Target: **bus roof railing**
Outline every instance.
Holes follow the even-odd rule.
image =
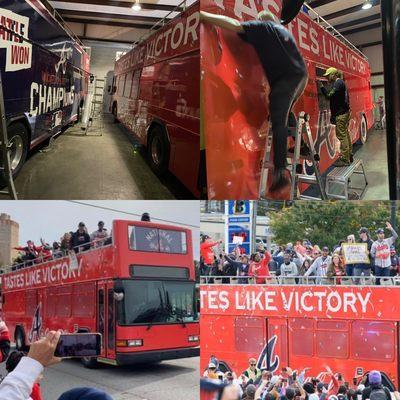
[[[102,249],[109,247],[113,245],[112,241],[108,244],[98,245],[103,240],[95,240],[90,242],[89,242],[76,246],[64,253],[61,249],[59,253],[53,254],[49,256],[44,255],[33,259],[27,260],[22,263],[8,265],[1,268],[0,271],[0,275],[8,273],[17,271],[23,269],[31,268],[39,265],[40,264],[45,264],[57,260],[69,257],[69,252],[90,245],[90,248],[87,250],[76,252],[74,253],[77,255],[85,254],[95,250]],[[51,251],[53,249],[49,246]],[[61,253],[63,255],[57,255],[60,254]],[[20,250],[21,252],[24,250]]]
[[[335,28],[321,16],[311,7],[306,3],[304,3],[304,6],[310,11],[315,14],[315,19],[310,15],[309,15],[312,20],[318,23],[321,27],[354,51],[365,60],[368,61],[368,59],[366,55],[359,49],[347,39]]]
[[[220,275],[200,276],[200,284],[219,285],[247,284],[258,285],[285,286],[283,285],[307,285],[318,286],[329,285],[338,286],[342,285],[349,286],[353,285],[360,286],[374,286],[378,285],[377,279],[382,286],[400,286],[400,276],[391,277],[373,276],[364,276],[366,275],[358,276],[325,277],[317,276],[290,276],[272,275],[266,276],[222,276]],[[257,281],[263,280],[257,284]]]
[[[183,1],[170,11],[161,19],[154,24],[151,28],[149,28],[148,32],[144,34],[138,39],[134,42],[132,43],[132,47],[134,47],[140,44],[146,40],[155,33],[155,31],[159,28],[157,27],[162,27],[168,22],[172,21],[176,16],[172,18],[168,18],[170,15],[176,12],[183,12],[187,9],[188,5],[187,4],[189,0],[183,0]]]

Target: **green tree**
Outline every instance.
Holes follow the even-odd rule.
[[[330,249],[341,240],[345,240],[349,234],[354,234],[358,240],[358,231],[361,226],[365,226],[370,230],[372,238],[375,239],[375,230],[379,227],[385,227],[385,222],[390,220],[390,202],[377,201],[371,202],[360,201],[348,202],[333,201],[327,202],[321,202],[299,201],[294,202],[292,206],[286,207],[280,211],[268,213],[271,220],[271,229],[275,236],[275,241],[280,244],[284,244],[298,240],[309,239],[311,243],[330,247]],[[397,209],[396,217],[397,223],[399,220],[399,214]]]

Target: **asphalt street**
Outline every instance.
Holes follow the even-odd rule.
[[[159,400],[163,399],[184,400],[199,400],[199,357],[191,358],[174,360],[152,365],[141,365],[125,367],[116,367],[103,365],[98,369],[86,369],[78,360],[64,360],[59,364],[46,368],[41,385],[43,400],[57,400],[60,394],[72,388],[86,386],[99,388],[104,390],[112,396],[114,400]],[[4,364],[0,368],[0,375],[5,375]]]

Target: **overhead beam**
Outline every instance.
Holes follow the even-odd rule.
[[[87,25],[98,25],[109,26],[129,28],[142,29],[147,30],[151,29],[154,25],[146,24],[138,24],[126,22],[112,21],[107,21],[87,19],[73,18],[65,17],[62,19],[66,22],[75,23],[79,23]],[[160,26],[155,27],[158,29],[159,27]]]
[[[71,16],[78,16],[96,18],[102,18],[111,20],[113,19],[128,20],[136,22],[140,22],[155,23],[161,20],[162,18],[149,17],[141,16],[118,14],[116,14],[97,12],[80,11],[74,10],[59,10],[60,15],[65,19],[64,17]]]
[[[374,21],[379,19],[380,21],[380,14],[375,14],[370,16],[358,19],[353,20],[345,23],[334,25],[334,27],[338,30],[351,27],[354,26],[364,23]]]
[[[378,45],[382,45],[382,41],[377,41],[375,42],[371,42],[363,44],[359,44],[355,47],[361,48],[365,48],[374,46]]]
[[[360,4],[355,6],[337,11],[333,13],[323,16],[324,20],[328,20],[348,15],[362,10],[362,4]],[[374,8],[375,5],[376,6],[380,5],[380,0],[372,0],[371,2]]]
[[[381,22],[369,25],[345,31],[344,31],[339,32],[343,35],[348,35],[365,31],[381,27]]]
[[[309,1],[308,5],[313,8],[316,8],[333,2],[335,0],[315,0],[310,2]]]
[[[175,11],[180,12],[184,9],[181,7],[177,7],[174,5],[165,5],[153,3],[146,3],[140,2],[141,8],[145,10],[154,10],[171,11]],[[111,0],[90,0],[90,5],[111,6],[118,7],[131,8],[134,2],[119,1]],[[65,2],[77,4],[83,4],[87,5],[89,1],[85,0],[66,0]],[[59,13],[62,9],[58,9]],[[65,0],[58,0],[63,2]]]
[[[99,38],[95,38],[84,36],[78,36],[78,37],[81,41],[86,40],[91,41],[95,41],[109,43],[121,43],[126,44],[133,45],[134,41],[121,40],[105,39]]]

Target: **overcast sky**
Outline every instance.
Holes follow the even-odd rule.
[[[0,213],[9,214],[14,221],[18,222],[20,227],[19,233],[20,245],[30,239],[39,245],[41,237],[50,243],[59,239],[62,234],[69,231],[75,231],[79,222],[84,221],[90,233],[97,229],[97,224],[99,220],[105,221],[105,227],[110,230],[111,224],[113,219],[140,220],[140,216],[128,215],[123,212],[134,213],[140,215],[144,212],[149,212],[153,222],[167,222],[155,220],[159,218],[169,220],[171,224],[186,224],[194,226],[184,226],[192,230],[194,258],[199,260],[199,224],[200,218],[199,201],[149,201],[84,201],[77,203],[66,201],[0,201]],[[116,211],[101,209],[96,207],[103,207],[116,210]]]

